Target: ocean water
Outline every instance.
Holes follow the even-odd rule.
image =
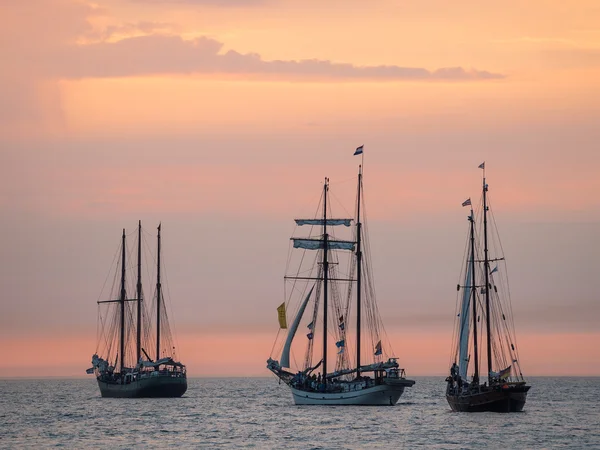
[[[530,378],[531,386],[524,412],[507,414],[489,413],[452,413],[444,397],[445,384],[442,377],[415,377],[416,385],[407,389],[395,407],[294,406],[289,389],[273,378],[192,378],[185,397],[177,399],[105,399],[100,397],[95,379],[0,380],[0,448],[172,448],[345,449],[437,448],[442,449],[542,449],[547,448],[600,449],[600,378]]]

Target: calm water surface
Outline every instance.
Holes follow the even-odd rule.
[[[541,449],[545,448],[600,449],[600,378],[533,378],[528,381],[533,385],[524,412],[509,414],[485,413],[451,413],[444,397],[445,384],[442,377],[414,377],[418,384],[407,390],[395,407],[331,407],[294,406],[289,389],[272,378],[190,379],[187,394],[179,399],[104,399],[100,397],[95,379],[0,380],[0,448],[40,448],[55,447],[78,448],[105,448],[144,447],[298,449],[428,448],[451,449],[491,448],[504,449]]]

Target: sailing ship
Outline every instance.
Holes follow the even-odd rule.
[[[121,248],[121,263],[117,265],[111,299],[97,302],[99,306],[99,333],[96,352],[92,357],[92,366],[85,373],[95,374],[102,397],[130,398],[135,397],[181,397],[187,389],[186,367],[175,359],[176,355],[165,306],[161,278],[161,226],[158,227],[156,262],[156,284],[151,314],[145,307],[142,280],[142,229],[140,220],[138,227],[136,298],[128,298],[127,289],[127,250],[125,229],[123,229]],[[146,349],[155,348],[155,359],[151,358]],[[150,314],[154,315],[155,328],[153,334]],[[120,281],[116,282],[120,271]]]
[[[454,360],[447,378],[446,398],[453,411],[476,412],[488,411],[499,412],[517,412],[523,410],[530,387],[524,379],[521,371],[516,344],[516,338],[505,266],[505,261],[494,221],[490,224],[489,216],[493,217],[488,196],[488,187],[485,176],[485,162],[478,167],[483,170],[482,210],[477,221],[470,197],[461,206],[470,206],[469,225],[469,235],[466,246],[466,262],[463,269],[463,284],[457,286],[458,296],[458,313],[456,317],[455,346]],[[485,322],[487,380],[482,382],[480,375],[480,365],[481,361],[480,348],[483,339],[477,334],[482,316]],[[476,222],[483,224],[482,248],[476,226]],[[468,370],[471,362],[472,376],[468,378]]]
[[[406,387],[412,386],[415,382],[406,378],[404,369],[400,368],[396,357],[388,357],[391,353],[376,303],[366,227],[360,212],[364,210],[362,175],[362,164],[359,168],[356,219],[334,218],[330,212],[329,179],[325,178],[319,209],[323,214],[312,219],[295,219],[297,227],[310,226],[311,232],[308,237],[292,237],[293,246],[289,254],[300,252],[294,271],[290,269],[284,279],[285,286],[291,290],[286,300],[278,309],[280,329],[288,330],[285,334],[279,333],[276,342],[285,336],[280,360],[269,357],[266,367],[290,388],[295,404],[300,405],[395,405]],[[307,322],[306,337],[294,347],[305,347],[303,362],[292,371],[291,354],[295,336],[303,319]],[[351,228],[351,239],[338,239],[335,234],[340,227]],[[293,322],[288,329],[286,310],[292,307],[294,298],[297,302]],[[335,370],[329,371],[329,353],[335,348]],[[313,354],[319,337],[323,342],[317,363]],[[353,357],[350,320],[356,320],[353,330],[355,347]],[[365,344],[365,340],[371,344],[371,352]],[[304,314],[312,309],[306,320]],[[357,311],[351,311],[354,302]]]

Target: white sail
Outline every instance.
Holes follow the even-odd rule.
[[[351,225],[352,219],[327,219],[326,222],[322,219],[295,219],[295,221],[298,226],[307,225],[318,225],[322,226],[325,222],[329,226],[333,226],[342,225],[348,227]]]
[[[301,305],[299,310],[289,330],[284,347],[282,353],[280,366],[289,368],[290,366],[289,362],[290,348],[299,324],[301,320],[310,297],[314,288],[314,284],[305,299]]]
[[[470,311],[471,285],[473,284],[471,280],[472,276],[471,269],[471,262],[472,254],[467,263],[467,272],[466,272],[460,313],[459,344],[459,374],[462,379],[466,379],[469,360],[469,356],[468,352],[469,348]]]
[[[291,238],[294,242],[294,248],[299,248],[311,250],[318,250],[324,248],[324,239],[297,238]],[[355,246],[355,242],[351,241],[332,240],[328,240],[327,243],[328,249],[347,250],[353,251]]]

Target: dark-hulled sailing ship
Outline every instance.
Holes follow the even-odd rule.
[[[92,358],[92,367],[85,372],[96,376],[102,397],[134,398],[147,397],[181,397],[187,390],[186,367],[177,361],[165,306],[161,280],[161,226],[158,227],[156,262],[156,285],[151,312],[145,307],[142,280],[142,252],[143,234],[140,220],[138,228],[136,298],[128,298],[127,289],[127,251],[125,230],[123,230],[121,248],[121,263],[117,264],[112,299],[99,302],[99,331],[97,349]],[[146,349],[155,348],[155,359],[151,358]],[[120,271],[120,279],[117,284],[118,275]]]
[[[446,399],[453,411],[475,412],[489,411],[496,412],[517,412],[523,410],[530,387],[524,379],[521,371],[516,344],[516,338],[504,259],[499,239],[491,239],[491,244],[498,248],[489,249],[488,233],[498,237],[494,221],[489,225],[489,215],[493,220],[488,197],[488,187],[485,176],[485,162],[478,167],[483,169],[483,181],[482,210],[479,216],[483,224],[483,250],[480,246],[476,226],[477,221],[472,206],[471,199],[467,199],[461,206],[470,206],[469,225],[469,235],[466,252],[467,257],[463,272],[464,284],[456,286],[459,292],[456,322],[454,361],[447,379]],[[478,329],[482,316],[485,323],[484,330],[486,346],[487,380],[482,382],[480,375],[480,347],[483,341],[478,333]],[[467,376],[472,356],[473,355],[471,378]],[[491,256],[492,251],[498,253]]]
[[[295,403],[302,405],[395,405],[406,388],[416,383],[406,378],[391,350],[389,343],[384,341],[385,333],[376,303],[368,239],[361,215],[364,210],[362,191],[362,170],[359,168],[356,220],[332,218],[329,207],[329,179],[325,179],[321,200],[322,214],[312,219],[296,219],[297,226],[309,226],[312,233],[307,237],[292,238],[296,259],[290,264],[285,278],[286,286],[290,289],[288,299],[278,308],[280,328],[287,331],[279,359],[268,358],[267,368],[289,386]],[[291,356],[293,340],[303,318],[307,324],[306,337],[295,344],[297,349],[305,347],[303,363],[295,364]],[[352,238],[339,239],[336,230],[345,227],[352,229]],[[288,330],[286,314],[287,308],[294,308],[294,319]],[[335,357],[335,369],[330,371],[330,357]],[[313,357],[315,347],[321,355]],[[363,153],[360,146],[355,154]],[[322,348],[315,342],[321,339]]]

